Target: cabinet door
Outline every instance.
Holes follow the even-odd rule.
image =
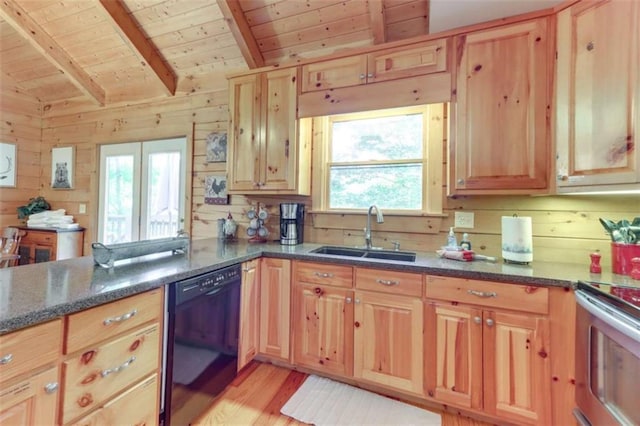
[[[640,182],[640,151],[638,147],[637,133],[640,126],[640,28],[640,3],[636,1],[592,1],[582,2],[558,14],[557,105],[556,135],[557,147],[557,183],[560,192],[572,192],[571,187],[607,184],[632,184]]]
[[[0,424],[7,425],[15,425],[34,426],[56,424],[59,392],[58,379],[58,368],[52,368],[36,375],[10,384],[3,384],[0,394]]]
[[[510,313],[497,311],[484,311],[483,355],[484,359],[484,410],[489,414],[517,423],[551,424],[551,409],[550,405],[551,385],[549,349],[549,322],[546,318],[527,315]]]
[[[482,311],[476,308],[460,305],[448,305],[428,302],[425,306],[425,387],[427,395],[446,404],[450,403],[469,408],[482,409],[482,388],[483,384],[482,371]]]
[[[262,258],[260,268],[260,353],[289,361],[290,325],[290,261],[285,259]]]
[[[355,291],[354,332],[354,377],[415,394],[423,394],[423,309],[421,300],[417,298],[362,291]]]
[[[302,68],[302,93],[313,91],[327,90],[344,87],[361,85],[366,83],[367,65],[367,55],[359,55],[304,65]]]
[[[262,142],[261,152],[259,185],[261,191],[296,190],[297,167],[297,126],[296,113],[298,80],[296,67],[266,73],[265,80],[266,89],[264,91],[266,97],[263,101],[263,116],[264,138]]]
[[[412,77],[437,72],[446,71],[447,67],[447,39],[441,39],[423,43],[418,47],[408,48],[404,47],[373,52],[368,55],[368,82],[378,82],[401,78]]]
[[[231,79],[229,83],[229,112],[230,116],[229,131],[228,170],[229,174],[228,179],[229,191],[258,190],[261,142],[263,138],[261,121],[261,77],[258,73]]]
[[[258,259],[243,263],[242,272],[240,319],[238,370],[242,369],[246,365],[254,358],[258,351],[259,345],[260,310],[259,276]]]
[[[457,93],[455,135],[451,152],[451,176],[450,191],[455,193],[506,192],[548,188],[549,141],[549,83],[551,79],[549,60],[551,52],[547,32],[547,22],[545,18],[456,37],[456,51],[458,52]]]
[[[293,333],[294,337],[293,360],[295,364],[303,365],[316,369],[343,376],[351,376],[353,371],[353,292],[349,290],[322,285],[306,284],[296,284],[295,289],[294,302]]]

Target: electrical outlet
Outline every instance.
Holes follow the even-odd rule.
[[[79,214],[86,214],[86,204],[81,203],[80,205],[79,203]]]
[[[463,228],[474,229],[474,212],[455,212],[454,218],[456,223],[454,224],[455,228]]]

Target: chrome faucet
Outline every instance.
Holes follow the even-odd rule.
[[[376,212],[376,219],[377,223],[383,223],[384,219],[383,215],[376,205],[371,205],[368,210],[367,217],[367,224],[364,229],[365,247],[367,249],[372,249],[371,236],[371,215],[374,208]]]

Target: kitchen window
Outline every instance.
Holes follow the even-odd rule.
[[[442,213],[442,154],[446,105],[439,104],[323,117],[324,177],[324,190],[323,203],[325,211],[353,211],[366,210],[372,203],[386,211],[409,214]]]

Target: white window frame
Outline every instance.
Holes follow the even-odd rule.
[[[326,212],[362,213],[365,209],[341,209],[329,207],[330,169],[333,164],[344,164],[343,162],[335,163],[331,161],[331,148],[332,126],[333,122],[398,115],[417,114],[423,114],[423,156],[421,160],[422,168],[422,210],[412,210],[386,209],[385,213],[406,215],[411,216],[442,215],[443,161],[443,148],[446,132],[445,127],[448,105],[444,104],[428,105],[335,115],[322,117],[315,121],[321,128],[321,148],[319,152],[321,156],[321,188],[319,188],[320,210]],[[416,160],[389,160],[388,164],[399,164],[406,163],[415,164]],[[385,164],[384,162],[377,161],[369,163],[373,165]],[[366,165],[368,162],[353,162],[359,165]]]

